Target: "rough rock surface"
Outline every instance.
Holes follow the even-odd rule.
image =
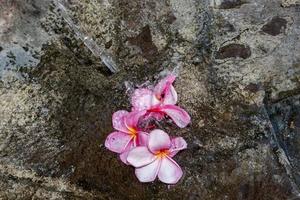
[[[300,9],[298,1],[278,0],[202,0],[168,0],[164,1],[146,0],[92,0],[72,1],[69,10],[72,17],[80,27],[117,58],[121,70],[114,74],[107,73],[103,64],[98,61],[68,27],[51,1],[23,0],[0,0],[0,193],[0,199],[205,199],[209,200],[228,199],[251,199],[276,200],[300,198],[300,95]],[[131,83],[135,86],[148,82],[154,82],[167,71],[175,68],[179,74],[175,87],[179,95],[179,104],[192,115],[192,123],[188,128],[177,130],[166,124],[166,129],[173,135],[183,136],[188,141],[188,148],[175,158],[184,170],[184,176],[177,185],[168,186],[158,182],[143,184],[138,182],[131,167],[125,167],[114,154],[105,149],[103,145],[106,135],[112,131],[111,116],[114,111],[123,108],[130,109],[125,83]]]

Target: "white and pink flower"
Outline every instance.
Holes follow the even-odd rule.
[[[187,148],[187,144],[182,137],[177,137],[171,140],[168,134],[161,130],[157,129],[150,133],[148,142],[147,146],[141,146],[133,148],[128,154],[127,161],[136,168],[135,173],[140,182],[151,182],[155,180],[157,176],[159,180],[165,183],[170,184],[176,184],[182,176],[183,173],[180,167],[172,158],[174,156],[181,150]]]
[[[175,75],[169,75],[158,83],[153,90],[145,88],[136,89],[133,94],[131,101],[133,107],[131,112],[123,110],[118,111],[113,114],[112,119],[113,126],[116,130],[108,135],[105,142],[105,147],[114,152],[119,154],[120,158],[124,163],[135,167],[135,173],[140,182],[153,182],[157,176],[160,181],[169,184],[174,184],[178,182],[182,176],[183,173],[180,167],[172,158],[181,150],[187,148],[187,144],[182,137],[176,137],[171,139],[168,134],[161,130],[155,129],[148,134],[140,128],[140,121],[145,120],[149,118],[153,118],[157,120],[162,120],[165,116],[169,116],[180,128],[186,127],[190,122],[190,116],[186,111],[176,105],[177,101],[177,94],[172,84],[175,80]]]
[[[187,126],[190,122],[190,117],[188,113],[183,109],[175,105],[177,102],[177,93],[172,85],[176,78],[174,75],[170,75],[160,81],[152,90],[146,88],[136,89],[133,94],[131,98],[131,102],[133,107],[132,110],[135,111],[139,111],[146,110],[145,118],[149,118],[152,117],[160,121],[166,115],[170,117],[175,123],[178,127],[183,128]]]
[[[144,132],[138,128],[138,124],[140,117],[144,115],[146,111],[138,111],[129,113],[129,112],[124,110],[120,110],[113,114],[112,119],[113,126],[117,131],[110,133],[106,139],[105,143],[105,147],[112,151],[120,154],[120,158],[126,165],[128,161],[126,161],[128,153],[133,147],[146,145],[148,138],[148,133]]]

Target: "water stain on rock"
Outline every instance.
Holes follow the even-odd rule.
[[[283,18],[278,17],[274,17],[274,18],[262,27],[261,31],[270,35],[275,36],[280,34],[283,33],[287,26],[287,20]]]
[[[113,42],[112,44],[112,40],[109,40],[109,41],[105,43],[105,48],[108,49],[112,46]]]
[[[220,5],[219,8],[222,9],[231,9],[240,7],[241,5],[245,3],[243,0],[223,0]]]
[[[249,46],[248,45],[240,44],[230,44],[225,46],[224,46],[219,49],[216,55],[216,59],[237,58],[235,57],[237,57],[245,59],[250,57],[251,55],[251,51]]]
[[[293,120],[294,124],[297,128],[300,128],[300,115],[295,115],[297,116],[294,116]]]
[[[173,13],[170,13],[167,17],[166,23],[167,22],[168,24],[172,24],[176,19],[176,18]]]
[[[142,54],[146,59],[151,60],[152,60],[155,55],[156,55],[158,51],[157,48],[153,42],[152,39],[151,31],[149,26],[148,25],[143,28],[142,29],[141,33],[135,37],[128,38],[128,42],[129,40],[130,44],[135,45],[141,48],[142,52]]]
[[[259,84],[251,83],[249,84],[245,87],[245,90],[250,91],[248,92],[254,93],[258,92],[260,88]]]
[[[221,32],[223,34],[229,33],[231,32],[235,32],[236,30],[233,24],[230,23],[223,18],[220,18],[216,24],[218,28],[219,32]]]
[[[299,103],[300,101],[300,95],[294,95],[294,96],[283,99],[269,106],[268,111],[272,124],[274,124],[275,135],[274,136],[274,140],[278,146],[283,149],[291,164],[292,168],[292,175],[296,184],[299,185],[300,181],[300,176],[298,172],[300,168],[300,147],[299,149],[300,141],[299,127],[300,111]]]

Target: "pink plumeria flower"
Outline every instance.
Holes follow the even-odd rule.
[[[148,140],[149,134],[139,129],[138,126],[139,118],[144,115],[146,111],[134,111],[130,113],[124,110],[120,110],[113,114],[112,119],[113,126],[117,131],[110,133],[106,139],[105,143],[105,147],[112,151],[120,154],[120,159],[127,165],[127,157],[130,150],[135,147],[141,145],[146,145]]]
[[[187,144],[182,137],[176,137],[171,140],[168,134],[161,130],[156,129],[151,132],[150,133],[148,142],[147,146],[140,146],[132,149],[128,154],[127,161],[136,168],[135,173],[140,182],[151,182],[155,180],[158,175],[159,180],[167,184],[176,184],[182,176],[183,173],[180,167],[172,158],[174,156],[181,150],[187,148]]]
[[[150,117],[160,120],[167,114],[175,123],[175,124],[181,128],[183,128],[189,124],[191,119],[189,115],[186,111],[179,107],[175,105],[177,102],[177,93],[174,88],[172,84],[175,81],[176,77],[175,75],[169,75],[163,79],[154,87],[153,91],[149,89],[143,88],[135,90],[132,96],[131,101],[134,111],[148,110],[145,116],[146,119]]]

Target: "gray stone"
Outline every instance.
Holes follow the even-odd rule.
[[[300,21],[299,8],[294,1],[268,0],[255,1],[213,0],[197,1],[193,0],[147,1],[129,0],[94,0],[70,1],[69,14],[80,27],[101,46],[117,58],[121,70],[114,74],[109,73],[105,67],[74,34],[60,16],[58,11],[50,1],[36,1],[0,0],[1,5],[0,12],[0,173],[0,199],[214,199],[295,199],[299,198],[299,112]],[[143,184],[137,181],[133,168],[121,163],[117,155],[105,149],[104,142],[107,135],[112,131],[111,114],[120,109],[130,109],[128,85],[138,86],[144,83],[154,83],[162,76],[175,68],[178,74],[175,85],[179,98],[179,105],[190,113],[193,122],[187,128],[179,129],[167,122],[160,125],[170,134],[185,137],[189,148],[175,157],[185,174],[178,184],[170,186],[158,182]]]

